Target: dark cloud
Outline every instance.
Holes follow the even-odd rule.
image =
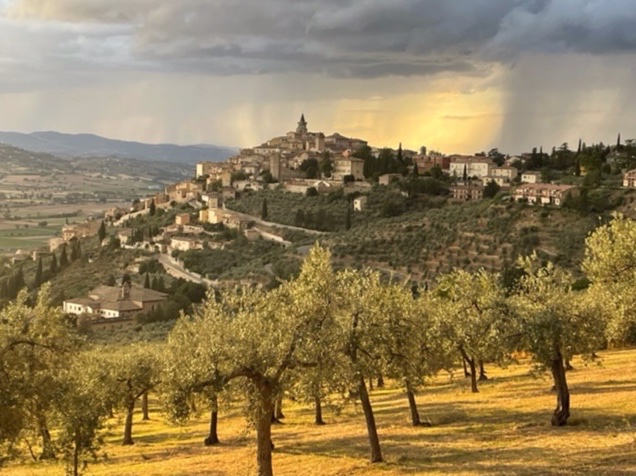
[[[8,9],[11,17],[83,24],[123,25],[130,28],[129,35],[118,46],[129,51],[131,64],[149,62],[168,69],[184,68],[216,74],[247,74],[277,72],[309,72],[341,77],[374,77],[390,75],[426,75],[441,72],[479,72],[480,65],[494,61],[512,61],[527,53],[571,52],[597,54],[625,53],[636,50],[636,10],[630,0],[287,0],[14,0]],[[68,50],[79,46],[69,42],[63,54],[72,56],[76,53]],[[91,58],[100,58],[105,53],[96,47]]]

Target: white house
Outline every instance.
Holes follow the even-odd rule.
[[[526,183],[533,184],[542,183],[541,174],[540,172],[532,171],[526,171],[528,172],[523,172],[521,176],[521,181],[522,183]]]
[[[367,202],[369,197],[365,196],[360,196],[353,201],[353,207],[354,211],[358,212],[362,212],[366,207]]]
[[[490,170],[494,165],[491,159],[483,157],[467,157],[457,156],[451,158],[449,173],[451,175],[461,179],[464,175],[464,170],[468,178],[476,177],[480,179],[485,176],[490,175]]]
[[[86,298],[71,299],[63,302],[63,309],[65,313],[76,315],[90,315],[106,319],[129,318],[140,312],[154,310],[163,304],[168,299],[166,294],[144,288],[135,284],[124,283],[121,287],[101,286],[91,291]]]

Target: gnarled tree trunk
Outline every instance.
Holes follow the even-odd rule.
[[[256,418],[257,446],[257,454],[258,476],[273,476],[272,461],[272,449],[273,445],[271,435],[271,418],[274,413],[273,390],[273,386],[263,378],[255,382],[258,394],[259,403]]]
[[[464,373],[464,377],[467,378],[470,376],[470,372],[468,370],[466,360],[462,353],[462,360]]]
[[[555,357],[552,361],[551,366],[552,373],[557,394],[557,404],[550,423],[554,426],[563,426],[567,424],[567,421],[570,415],[570,396],[566,378],[566,372],[562,355],[559,351],[557,351]]]
[[[405,382],[405,386],[411,414],[412,424],[413,426],[417,426],[421,425],[420,417],[418,411],[415,396],[410,383],[408,379]]]
[[[383,376],[384,375],[380,374],[377,381],[377,388],[384,388],[385,384],[384,381]]]
[[[475,358],[470,358],[464,349],[460,347],[460,351],[465,362],[469,365],[470,369],[471,385],[471,389],[472,393],[478,393],[479,391],[477,385],[477,380],[476,363]]]
[[[72,472],[73,476],[79,476],[79,459],[80,447],[81,445],[79,436],[76,430],[73,451],[72,468]]]
[[[276,399],[275,410],[275,416],[277,420],[280,420],[285,418],[285,416],[282,411],[283,398],[282,394]]]
[[[39,458],[41,460],[54,459],[56,458],[54,446],[52,440],[46,419],[43,414],[37,417],[38,429],[42,442],[42,452]]]
[[[216,445],[220,443],[217,432],[218,416],[218,400],[216,395],[213,395],[211,402],[211,410],[209,431],[209,435],[204,441],[205,446],[211,446]]]
[[[315,409],[315,424],[318,425],[325,425],[325,423],[322,416],[322,409],[321,400],[320,396],[316,396],[314,397]]]
[[[148,392],[144,392],[142,395],[142,414],[143,416],[141,420],[146,421],[150,420],[149,416],[148,399]]]
[[[371,453],[371,463],[383,462],[380,444],[374,416],[365,381],[363,377],[360,377],[358,389],[362,407],[365,417],[369,438]]]
[[[132,436],[133,418],[135,403],[136,399],[130,399],[128,403],[126,408],[127,412],[126,416],[124,433],[123,446],[134,445],[134,442]]]
[[[484,368],[484,364],[483,360],[480,360],[479,363],[479,381],[484,381],[488,380],[488,376],[487,376]]]

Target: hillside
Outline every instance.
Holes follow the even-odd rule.
[[[130,141],[114,140],[91,134],[68,134],[49,131],[47,132],[35,132],[28,134],[12,132],[0,132],[0,142],[27,150],[36,152],[53,154],[66,157],[119,157],[185,164],[193,164],[200,161],[222,161],[235,153],[235,149],[204,144],[184,146],[172,144],[148,144]]]
[[[636,411],[633,378],[636,367],[636,350],[601,352],[602,365],[586,365],[578,359],[573,362],[576,370],[568,375],[572,393],[572,424],[562,428],[550,427],[549,419],[554,400],[549,380],[532,374],[527,362],[504,369],[489,367],[490,381],[481,383],[481,394],[471,394],[467,381],[459,376],[440,375],[417,396],[422,417],[432,423],[432,427],[411,427],[408,418],[408,404],[403,391],[394,384],[371,392],[386,463],[369,464],[364,418],[359,408],[349,405],[338,415],[325,411],[326,426],[313,426],[313,409],[285,400],[285,424],[273,425],[273,440],[276,446],[273,457],[274,472],[277,476],[404,475],[522,475],[526,476],[565,475],[621,476],[636,473],[636,454],[633,429]],[[105,427],[105,444],[94,463],[90,460],[85,474],[103,476],[256,475],[254,434],[247,424],[239,407],[229,402],[223,402],[219,416],[219,446],[207,447],[202,444],[209,426],[208,413],[203,409],[194,420],[182,426],[168,425],[156,401],[151,400],[150,421],[143,421],[139,408],[134,415],[135,446],[121,447],[124,414],[116,414]],[[63,462],[34,462],[25,459],[22,463],[12,462],[3,470],[14,476],[40,476],[64,473]]]
[[[483,267],[490,271],[501,271],[512,264],[519,255],[527,255],[535,251],[541,256],[580,274],[579,264],[583,256],[585,236],[601,223],[609,219],[614,209],[632,217],[636,195],[633,191],[614,189],[599,190],[591,199],[590,210],[544,208],[512,203],[500,196],[493,200],[461,203],[453,203],[441,197],[422,196],[415,198],[404,198],[395,187],[375,187],[369,196],[366,211],[351,214],[351,229],[345,230],[345,218],[348,201],[343,194],[308,197],[272,190],[252,193],[228,204],[229,208],[259,216],[263,200],[267,200],[269,220],[286,225],[297,225],[298,210],[302,210],[301,217],[314,216],[309,228],[315,228],[315,217],[321,215],[321,229],[333,231],[320,239],[332,248],[337,263],[342,266],[371,266],[386,272],[406,276],[418,282],[429,282],[441,273],[447,272],[456,267],[473,271]],[[301,235],[297,244],[304,244],[313,238]]]

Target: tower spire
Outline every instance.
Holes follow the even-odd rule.
[[[304,115],[302,112],[300,121],[298,122],[298,126],[296,132],[299,134],[307,134],[308,130],[307,125]]]

